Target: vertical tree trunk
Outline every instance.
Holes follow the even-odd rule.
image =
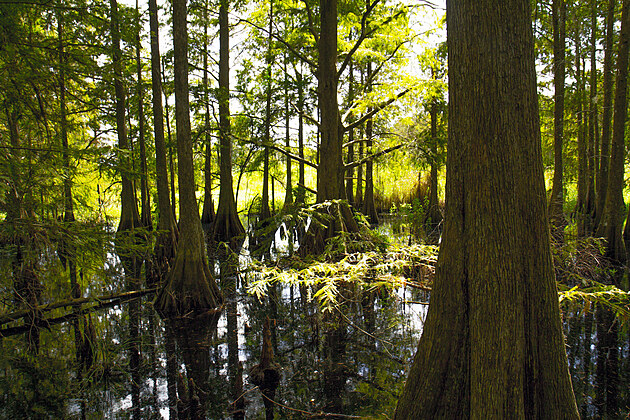
[[[135,248],[138,243],[137,229],[141,227],[141,223],[136,200],[135,189],[131,178],[132,170],[132,164],[126,153],[129,149],[126,122],[126,97],[123,84],[122,59],[122,52],[120,46],[120,32],[117,0],[110,0],[111,18],[112,60],[113,66],[116,109],[116,126],[119,148],[122,152],[119,157],[119,166],[121,174],[122,185],[121,200],[121,215],[116,237],[116,251],[123,265],[128,290],[137,290],[140,286],[140,276],[142,261]],[[139,309],[137,300],[133,300],[128,304],[129,318],[129,345],[128,349],[129,357],[129,366],[132,376],[131,386],[132,414],[133,419],[139,419],[141,414],[140,405],[140,383],[139,376],[140,354],[138,339],[139,319]]]
[[[602,133],[601,141],[600,162],[597,190],[598,203],[596,207],[599,209],[595,223],[595,228],[599,225],[605,204],[606,194],[608,183],[608,175],[610,156],[610,152],[612,113],[613,63],[613,47],[616,0],[609,0],[606,21],[606,34],[604,52],[603,87]]]
[[[354,166],[346,170],[345,178],[346,178],[345,190],[346,198],[351,205],[355,205],[354,194]],[[354,100],[354,77],[353,62],[351,61],[348,67],[349,68],[348,87],[348,103],[351,107]],[[347,162],[351,164],[354,160],[354,129],[350,129],[348,132]],[[351,113],[347,119],[352,123],[353,114]]]
[[[463,0],[447,3],[447,35],[449,62],[449,114],[445,227],[428,314],[416,356],[395,414],[395,419],[497,419],[538,418],[578,419],[568,370],[550,247],[541,151],[534,49],[529,0]]]
[[[564,0],[554,0],[552,5],[553,33],[553,49],[554,93],[554,172],[551,196],[549,206],[549,215],[552,238],[561,244],[564,240],[564,229],[567,223],[564,216],[563,149],[564,127],[564,102],[565,80],[565,55],[566,5]]]
[[[597,154],[599,150],[598,146],[599,140],[598,120],[597,97],[597,69],[596,46],[597,38],[596,34],[597,30],[597,0],[591,0],[591,34],[590,57],[591,70],[590,71],[590,86],[588,128],[589,132],[588,139],[588,181],[586,201],[587,227],[589,232],[593,232],[594,228],[594,221],[597,217],[596,213],[601,210],[596,208],[596,193],[595,186],[599,160]]]
[[[578,237],[582,237],[586,236],[588,231],[587,222],[588,217],[586,207],[586,202],[588,183],[588,177],[587,173],[588,159],[586,136],[585,136],[583,99],[584,93],[584,86],[582,74],[581,32],[579,24],[576,30],[574,42],[575,46],[576,83],[577,121],[578,164],[577,199],[576,205],[577,231]]]
[[[144,108],[144,90],[142,74],[142,65],[140,52],[141,48],[141,31],[140,12],[138,0],[136,0],[136,32],[136,58],[137,80],[138,110],[138,139],[140,151],[140,181],[141,203],[141,216],[140,218],[142,226],[148,229],[152,229],[151,210],[148,177],[147,159],[146,152],[145,127]]]
[[[429,199],[426,212],[426,223],[428,230],[428,240],[432,243],[438,243],[440,233],[439,228],[442,222],[442,214],[439,205],[438,185],[439,155],[438,147],[439,141],[437,131],[437,121],[438,117],[437,98],[434,98],[430,106],[431,146],[430,180],[429,195]],[[435,70],[432,70],[433,78],[435,78]]]
[[[229,2],[225,0],[220,0],[219,19],[220,56],[219,61],[219,87],[218,91],[219,111],[219,135],[220,157],[220,193],[215,224],[213,230],[212,238],[217,242],[229,242],[233,250],[241,246],[245,230],[238,216],[233,189],[232,166],[232,145],[230,129],[229,90],[229,32],[228,9]]]
[[[273,0],[269,1],[269,17],[268,40],[266,59],[266,69],[265,73],[266,93],[265,118],[265,123],[263,178],[261,210],[260,219],[265,221],[271,217],[271,212],[269,206],[269,193],[270,149],[269,145],[272,143],[271,134],[271,110],[272,88],[272,76],[273,78],[272,63],[273,58],[272,54],[273,36],[272,38],[273,25]]]
[[[287,60],[287,54],[285,51],[284,56],[284,98],[285,102],[284,105],[285,111],[285,147],[287,151],[290,151],[290,107],[289,94]],[[290,156],[286,156],[286,181],[284,207],[291,205],[293,201],[292,172],[292,160]]]
[[[622,230],[624,218],[623,188],[624,184],[625,136],[625,125],[627,117],[627,86],[630,31],[630,1],[624,0],[622,8],[622,21],[619,42],[616,86],[614,107],[612,141],[607,193],[601,221],[597,232],[599,236],[604,236],[607,242],[605,255],[621,265],[626,261],[625,247],[622,238]]]
[[[298,119],[298,154],[300,158],[299,166],[298,187],[295,201],[299,204],[304,204],[305,200],[305,165],[303,160],[304,158],[304,119],[305,105],[303,79],[301,72],[297,72],[296,76],[297,80],[298,96],[298,103],[297,105],[299,114]]]
[[[155,246],[153,267],[154,271],[149,279],[149,283],[156,284],[166,275],[174,257],[176,244],[176,226],[170,198],[166,146],[164,134],[164,116],[162,102],[161,59],[160,60],[159,39],[158,10],[156,0],[149,0],[148,4],[149,10],[151,52],[152,94],[152,102],[156,163],[158,223],[158,235]]]
[[[320,37],[318,45],[319,56],[318,79],[318,98],[321,115],[320,129],[321,137],[319,149],[320,156],[317,174],[317,202],[342,198],[344,189],[344,169],[342,159],[341,140],[339,126],[339,116],[337,94],[337,88],[338,78],[336,65],[337,59],[337,0],[320,0],[321,26]]]
[[[371,225],[378,225],[378,216],[375,205],[374,196],[373,173],[373,160],[367,160],[365,167],[365,187],[362,206],[362,211],[366,216]],[[372,154],[373,136],[373,119],[369,118],[365,123],[365,129],[366,153],[368,156]],[[371,81],[371,63],[367,63],[367,80]],[[371,85],[368,85],[367,90],[371,92]],[[369,107],[367,110],[368,113],[373,110]]]
[[[205,145],[206,146],[204,172],[204,199],[201,219],[202,225],[205,231],[210,232],[216,216],[212,196],[212,175],[211,171],[212,153],[211,135],[210,128],[210,114],[208,69],[208,18],[207,13],[209,5],[207,0],[203,10],[204,40],[203,41],[203,85],[204,89],[203,93],[205,114],[204,115]]]

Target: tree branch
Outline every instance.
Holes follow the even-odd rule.
[[[361,31],[359,37],[353,46],[347,54],[344,60],[337,73],[337,76],[340,77],[340,76],[349,64],[353,54],[356,52],[362,43],[367,37],[369,34],[373,33],[373,30],[368,32],[366,31],[367,25],[367,19],[368,17],[376,6],[381,0],[374,0],[374,2],[368,4],[368,6],[362,16],[361,21]]]
[[[379,104],[373,109],[358,120],[351,124],[343,127],[343,131],[345,132],[355,128],[361,125],[367,120],[371,118],[383,109],[402,97],[412,90],[410,88],[406,88],[405,90],[399,93],[394,97],[386,101]]]
[[[350,169],[361,165],[366,162],[391,152],[400,148],[404,146],[404,142],[395,146],[390,147],[374,154],[372,154],[363,158],[358,161],[351,162],[344,165],[344,169]]]
[[[272,37],[277,41],[284,45],[289,51],[302,61],[306,63],[314,69],[317,69],[318,65],[304,55],[298,51],[291,45],[279,36],[275,34],[272,34]],[[263,32],[268,34],[268,30],[248,20],[249,19],[240,18],[239,20],[252,26]]]

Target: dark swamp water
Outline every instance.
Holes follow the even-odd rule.
[[[420,336],[430,293],[417,287],[396,287],[388,293],[378,288],[363,288],[351,283],[339,285],[338,306],[326,312],[314,298],[318,289],[307,285],[273,283],[261,299],[246,291],[258,274],[244,269],[252,257],[243,251],[236,265],[215,263],[214,275],[227,299],[221,313],[188,323],[166,324],[153,310],[151,292],[132,300],[103,300],[82,306],[83,312],[69,308],[56,308],[55,322],[43,328],[16,331],[31,318],[27,316],[0,326],[0,418],[147,419],[176,418],[242,419],[361,418],[391,418]],[[576,397],[583,418],[627,418],[630,412],[630,341],[627,325],[606,323],[606,312],[577,301],[563,306],[567,350]],[[115,258],[105,252],[102,267],[84,270],[84,295],[104,296],[124,290],[125,279]],[[51,255],[40,258],[39,265],[51,278],[64,276],[57,260]],[[13,304],[7,281],[2,282],[2,314]],[[67,285],[50,280],[49,295],[67,295]],[[410,284],[431,275],[426,268],[409,272]],[[602,328],[612,324],[617,340],[612,344]],[[274,251],[280,254],[288,252],[286,242],[277,241]],[[391,225],[384,226],[381,233],[392,237]],[[606,375],[610,368],[618,372],[617,380]],[[37,351],[28,350],[36,334]],[[8,276],[5,262],[2,276]]]

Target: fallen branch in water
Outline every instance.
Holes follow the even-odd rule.
[[[26,325],[0,329],[0,337],[6,337],[24,333],[34,327],[39,327],[48,328],[53,325],[63,323],[82,315],[102,309],[112,307],[130,300],[137,299],[145,295],[155,292],[156,288],[142,290],[118,293],[116,294],[97,297],[70,299],[39,306],[35,306],[27,310],[22,310],[0,316],[0,325],[2,325],[19,320],[35,312],[42,314],[63,307],[75,307],[83,305],[95,304],[81,309],[81,311],[75,312],[52,318],[46,318],[39,319],[34,323],[30,322]]]

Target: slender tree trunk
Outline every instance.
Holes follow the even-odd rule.
[[[587,175],[588,158],[587,145],[585,131],[583,101],[584,93],[583,72],[581,46],[581,32],[579,23],[575,35],[575,58],[576,72],[577,132],[578,154],[578,171],[576,213],[577,223],[577,231],[578,237],[582,237],[586,236],[588,231],[587,222],[586,201],[588,180]]]
[[[174,145],[173,137],[171,133],[171,125],[170,121],[168,97],[167,93],[164,89],[164,85],[166,84],[166,79],[164,61],[160,60],[161,61],[163,89],[162,93],[164,96],[164,119],[166,123],[166,128],[168,143],[167,142],[168,151],[169,165],[168,169],[170,173],[171,208],[174,222],[177,220],[176,209],[177,205],[175,183],[175,175],[174,150],[173,143]]]
[[[284,79],[285,121],[285,147],[287,151],[290,151],[290,108],[289,93],[288,80],[287,57],[286,51],[284,54],[284,71],[285,75]],[[290,156],[286,156],[286,181],[284,207],[289,206],[293,203],[292,171],[292,160]]]
[[[534,49],[529,0],[464,0],[447,3],[447,35],[449,62],[449,114],[445,227],[428,314],[417,352],[395,414],[395,419],[577,419],[578,415],[569,375],[551,254],[541,150]]]
[[[266,69],[265,73],[266,77],[266,95],[265,118],[264,156],[263,173],[263,184],[261,210],[260,219],[265,221],[271,217],[271,212],[269,206],[269,193],[270,149],[269,145],[272,143],[271,134],[271,110],[272,88],[272,76],[273,78],[272,63],[273,58],[272,54],[273,40],[272,34],[273,28],[273,0],[269,1],[269,24],[268,41],[266,59]]]
[[[355,205],[354,194],[354,166],[346,170],[345,180],[346,180],[345,188],[346,198],[351,205]],[[354,100],[354,77],[353,62],[351,61],[349,65],[348,90],[348,102],[351,107]],[[348,132],[347,162],[350,163],[354,161],[354,129],[350,129]],[[352,122],[353,117],[352,112],[347,119]]]
[[[136,0],[136,18],[137,22],[136,47],[137,88],[138,102],[138,139],[140,151],[140,181],[141,203],[141,222],[142,226],[148,229],[152,229],[151,211],[150,196],[149,191],[145,133],[144,102],[144,90],[142,74],[142,65],[140,52],[141,48],[141,33],[140,12],[138,0]]]
[[[605,204],[606,194],[608,183],[608,172],[609,168],[612,117],[613,61],[614,26],[615,18],[616,0],[609,0],[606,22],[606,35],[604,53],[603,86],[602,134],[601,141],[600,163],[597,190],[598,203],[596,207],[599,209],[595,223],[595,227],[598,228]]]
[[[149,279],[149,283],[156,284],[166,275],[174,257],[176,245],[176,226],[170,198],[166,146],[164,134],[164,117],[162,101],[161,63],[159,45],[158,9],[156,0],[149,0],[148,4],[149,10],[151,52],[152,90],[152,104],[156,162],[158,225],[158,235],[154,251],[154,263],[152,264],[154,271]]]
[[[431,144],[431,153],[429,197],[426,213],[426,224],[428,228],[428,238],[431,243],[437,243],[439,239],[439,227],[442,222],[442,215],[439,204],[438,185],[439,155],[438,146],[439,142],[437,130],[438,115],[437,102],[437,98],[434,98],[430,106]],[[433,76],[435,79],[435,71],[432,70]]]
[[[589,132],[588,139],[588,186],[586,199],[587,227],[589,232],[594,232],[594,221],[597,217],[596,213],[602,210],[596,209],[596,199],[597,201],[595,186],[599,160],[597,154],[599,150],[598,144],[599,140],[597,99],[597,69],[596,46],[597,38],[596,34],[597,30],[597,0],[591,0],[591,34],[590,57],[591,68],[590,73],[590,86],[588,128]]]
[[[553,60],[554,80],[554,172],[551,196],[549,206],[549,215],[552,238],[559,243],[564,242],[564,229],[566,225],[564,214],[563,150],[564,126],[564,102],[565,80],[565,55],[566,5],[564,0],[554,0],[552,5],[553,13],[553,46],[554,56]]]
[[[355,200],[355,206],[358,208],[362,208],[363,204],[363,165],[359,165],[357,168],[356,191]],[[364,155],[364,128],[361,126],[359,135],[360,139],[357,156],[357,160],[361,160]]]
[[[205,110],[204,120],[205,140],[206,151],[205,154],[204,177],[205,181],[204,186],[204,200],[201,221],[205,231],[210,231],[216,217],[214,207],[212,196],[212,174],[211,170],[212,154],[212,150],[210,126],[210,114],[208,70],[208,19],[207,12],[209,5],[207,1],[203,10],[204,31],[203,50],[203,78]]]
[[[298,110],[299,114],[298,119],[298,154],[300,158],[299,166],[298,185],[298,189],[296,193],[296,203],[300,204],[304,204],[305,200],[305,175],[304,152],[304,119],[303,115],[305,111],[305,105],[303,81],[303,75],[298,71],[296,75],[297,80],[298,94]]]

